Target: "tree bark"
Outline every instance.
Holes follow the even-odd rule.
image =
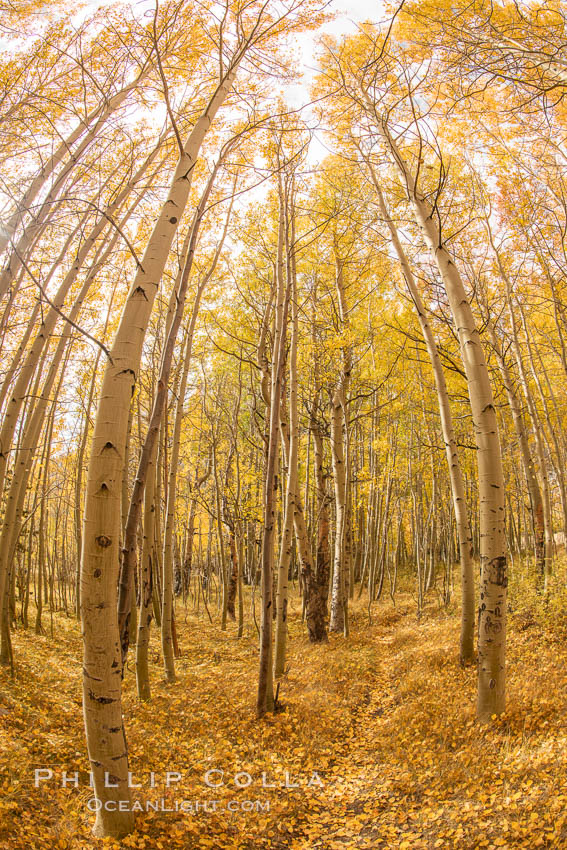
[[[349,566],[346,556],[346,546],[348,513],[347,492],[347,465],[348,457],[345,457],[345,447],[348,443],[347,436],[348,425],[346,412],[352,364],[350,345],[343,345],[342,356],[343,360],[339,376],[334,389],[331,404],[331,435],[330,440],[334,482],[336,517],[333,580],[329,631],[335,632],[342,631],[348,635],[348,604],[347,583],[349,572]],[[348,311],[344,286],[344,262],[336,255],[336,285],[342,331],[348,333]]]
[[[446,291],[458,336],[468,385],[476,445],[479,482],[481,556],[481,578],[478,647],[478,683],[477,716],[481,722],[488,722],[494,714],[499,715],[505,710],[505,671],[507,571],[507,556],[505,526],[505,496],[500,443],[497,419],[486,359],[467,294],[458,270],[443,241],[439,226],[430,205],[419,192],[414,179],[386,125],[383,121],[382,129],[385,142],[414,211],[415,218],[438,269]]]
[[[84,641],[83,692],[86,734],[96,798],[101,805],[95,820],[94,831],[95,836],[120,837],[132,831],[134,820],[130,805],[130,790],[128,786],[128,761],[121,703],[121,681],[122,659],[117,612],[117,585],[119,560],[121,487],[130,404],[138,373],[145,334],[154,300],[178,223],[187,203],[193,170],[201,145],[215,115],[233,84],[237,68],[233,64],[220,82],[203,114],[196,120],[179,160],[166,201],[156,222],[126,301],[111,353],[112,360],[106,368],[95,422],[87,480],[83,533],[81,604]],[[105,774],[111,774],[116,780],[110,788],[105,781]],[[116,811],[110,811],[106,805],[109,800],[116,801]],[[125,801],[126,812],[119,809],[119,800]]]
[[[380,211],[389,229],[392,242],[398,258],[406,284],[416,311],[434,374],[442,431],[451,486],[452,498],[459,542],[461,573],[461,593],[462,597],[461,614],[460,655],[461,664],[465,665],[474,661],[474,639],[475,605],[472,540],[470,528],[462,470],[456,441],[448,392],[444,373],[433,332],[406,254],[400,241],[397,229],[390,215],[380,186],[374,171],[370,165],[372,178],[377,195]]]
[[[283,194],[280,186],[280,197],[276,276],[275,326],[273,340],[271,387],[269,413],[268,442],[263,498],[264,508],[264,531],[262,541],[260,655],[257,701],[256,705],[258,717],[274,709],[272,663],[273,565],[276,509],[278,486],[277,463],[278,457],[281,390],[285,359],[285,345],[289,296],[289,281],[284,281],[283,254],[284,224]]]

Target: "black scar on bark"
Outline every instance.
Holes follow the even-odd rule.
[[[93,692],[89,690],[88,694],[90,699],[104,705],[114,703],[116,699],[108,697],[100,696],[96,696]]]
[[[147,301],[148,299],[144,289],[142,286],[137,286],[134,291],[133,291],[131,296],[132,298],[136,296],[143,296],[146,300]]]
[[[118,453],[118,451],[116,447],[111,441],[107,441],[104,445],[101,450],[101,455],[103,451],[107,451],[112,449]]]
[[[507,561],[505,556],[500,556],[488,562],[488,577],[490,582],[501,587],[506,588],[508,583],[506,572]]]

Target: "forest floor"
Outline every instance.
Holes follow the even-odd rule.
[[[310,646],[300,616],[300,599],[291,599],[288,670],[279,690],[284,710],[259,722],[254,716],[258,655],[254,624],[239,641],[232,622],[224,633],[204,617],[178,608],[178,632],[183,655],[177,662],[179,681],[169,685],[163,680],[157,633],[150,653],[154,695],[150,703],[139,704],[131,670],[125,680],[125,716],[133,780],[141,785],[134,797],[172,810],[138,814],[137,831],[122,842],[122,848],[309,848],[315,850],[346,848],[567,848],[567,672],[564,627],[550,627],[525,609],[511,614],[508,651],[508,712],[489,727],[479,728],[475,721],[475,669],[461,669],[457,661],[458,614],[431,603],[418,621],[411,596],[400,596],[395,608],[388,598],[375,605],[370,626],[364,602],[354,604],[349,641],[334,634],[327,645]],[[119,845],[91,838],[88,781],[80,695],[81,643],[78,626],[69,616],[54,616],[54,634],[38,637],[21,629],[15,633],[16,679],[0,672],[0,848],[81,848]],[[208,787],[203,776],[209,770],[224,771],[222,787]],[[62,787],[62,771],[79,771],[80,787]],[[34,787],[35,768],[52,768],[54,777]],[[182,773],[180,782],[165,789],[167,770]],[[191,801],[194,812],[175,811],[175,801]],[[219,784],[222,775],[215,771],[208,780]]]

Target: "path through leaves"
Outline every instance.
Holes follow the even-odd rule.
[[[289,668],[279,690],[285,710],[258,723],[253,713],[257,666],[257,639],[251,631],[238,643],[231,626],[226,633],[196,617],[178,612],[180,640],[184,653],[179,662],[179,680],[171,686],[161,681],[159,645],[152,645],[154,697],[147,705],[137,702],[131,670],[126,679],[126,723],[136,799],[154,801],[161,810],[138,814],[138,830],[121,844],[133,848],[283,848],[325,850],[344,848],[432,848],[567,847],[567,769],[565,712],[567,689],[563,643],[534,620],[513,616],[510,638],[508,712],[493,731],[480,729],[474,721],[475,671],[457,666],[457,618],[433,607],[417,622],[408,597],[394,610],[389,602],[380,605],[371,628],[362,607],[354,615],[349,643],[334,635],[327,646],[310,646],[301,623],[299,599],[292,599]],[[3,789],[0,816],[1,848],[81,848],[116,845],[90,837],[89,790],[80,701],[80,635],[72,619],[57,615],[55,637],[33,638],[21,630],[16,633],[18,668],[15,682],[3,670],[0,685],[1,764]],[[79,787],[62,787],[62,771],[78,772]],[[53,776],[34,787],[34,769],[51,768]],[[181,779],[166,789],[166,771],[181,773]],[[194,811],[175,811],[176,802],[189,801]]]

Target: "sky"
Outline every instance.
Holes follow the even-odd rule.
[[[297,37],[296,42],[301,55],[301,61],[304,77],[301,83],[286,90],[285,97],[287,102],[297,107],[309,102],[309,85],[316,72],[316,41],[323,34],[338,36],[356,32],[359,23],[366,20],[380,21],[386,17],[383,0],[332,0],[329,8],[337,15],[334,19],[327,22],[317,31],[304,33]],[[307,163],[312,166],[321,161],[329,152],[322,134],[316,131],[309,147]]]
[[[303,79],[299,83],[286,86],[282,93],[287,103],[296,108],[309,104],[310,96],[310,84],[316,73],[316,58],[317,40],[323,33],[338,36],[355,32],[359,23],[366,20],[380,21],[387,17],[384,7],[384,0],[330,0],[329,9],[335,16],[316,31],[307,32],[294,36],[294,46],[298,54],[298,63],[303,73]],[[307,159],[309,166],[313,167],[328,155],[329,149],[321,132],[315,132],[311,142]],[[77,25],[96,9],[121,3],[125,0],[86,0],[72,17],[73,22]],[[155,0],[130,0],[129,5],[141,12],[155,8]],[[0,32],[0,49],[9,49],[11,45],[3,40]],[[47,14],[50,4],[49,0],[44,1],[45,14]],[[309,119],[310,109],[307,105],[303,116]],[[36,13],[40,19],[43,11],[39,5]]]
[[[355,32],[359,23],[365,20],[378,20],[384,16],[383,3],[379,0],[332,0],[329,8],[337,16],[332,20],[326,22],[319,30],[300,34],[295,37],[295,45],[301,53],[303,68],[306,79],[306,85],[308,85],[316,63],[315,55],[317,38],[323,33],[338,36]],[[297,98],[300,103],[302,97],[299,86]]]

